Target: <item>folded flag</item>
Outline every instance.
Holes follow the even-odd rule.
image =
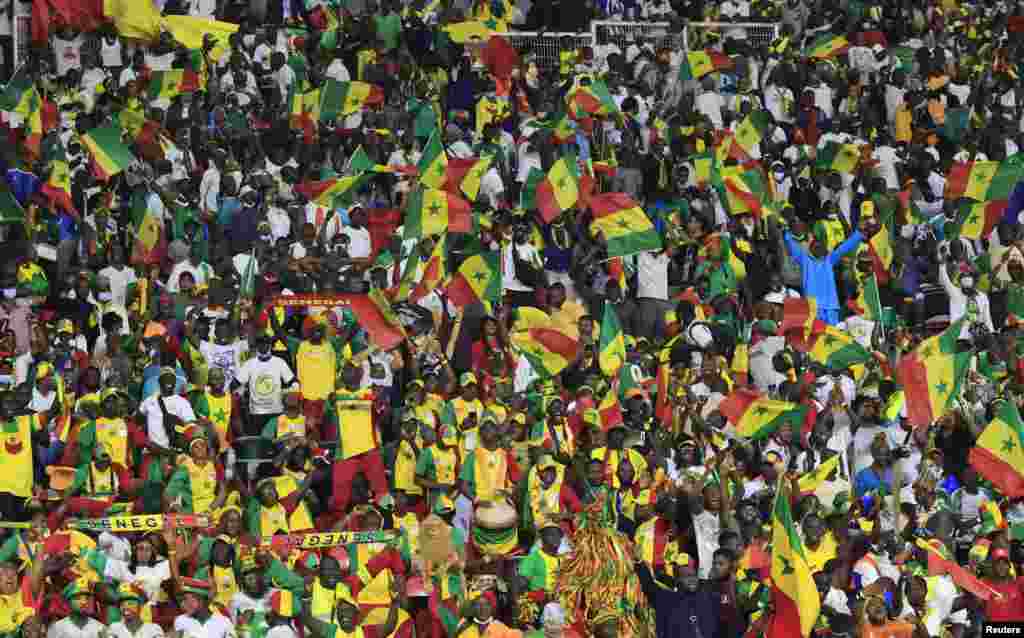
[[[440,234],[444,232],[469,233],[473,232],[473,218],[470,204],[465,200],[451,193],[435,189],[416,189],[410,194],[407,205],[404,238],[408,239]]]
[[[828,59],[837,57],[847,52],[849,48],[849,41],[845,36],[826,33],[817,37],[808,48],[807,57],[814,59]]]
[[[1009,498],[1018,498],[1024,495],[1024,424],[1014,401],[1004,401],[998,406],[994,418],[982,432],[969,454],[969,463],[984,478],[992,483],[1000,493]]]
[[[550,223],[565,211],[577,204],[580,193],[580,177],[576,155],[571,153],[557,160],[546,175],[537,169],[531,169],[524,189],[523,202],[527,210],[537,208],[545,222]]]
[[[339,117],[351,114],[364,108],[382,104],[384,100],[384,94],[381,87],[364,82],[355,81],[343,82],[328,80],[320,90],[319,116],[321,121],[333,121]]]
[[[590,197],[589,204],[594,216],[592,228],[595,233],[601,233],[607,245],[607,254],[608,258],[624,256],[641,252],[661,250],[662,242],[650,219],[637,203],[624,193],[607,193]]]
[[[735,429],[739,436],[757,440],[766,438],[776,431],[784,424],[790,425],[794,431],[802,431],[807,423],[812,423],[816,415],[808,406],[769,398],[752,388],[745,387],[735,389],[719,404],[719,411]]]
[[[679,80],[699,79],[710,73],[733,68],[734,62],[728,55],[707,49],[702,51],[692,51],[687,53],[679,69]]]
[[[943,333],[926,339],[911,353],[901,358],[897,370],[897,379],[905,392],[908,419],[912,425],[922,426],[930,425],[945,414],[958,396],[970,362],[971,352],[957,352],[957,342],[965,320],[961,319],[948,327]]]
[[[122,141],[122,128],[115,123],[104,127],[95,128],[80,137],[83,146],[88,150],[92,158],[94,172],[99,179],[105,181],[126,169],[135,159],[128,147]]]
[[[495,251],[472,255],[462,262],[447,288],[448,299],[458,307],[463,307],[475,302],[479,302],[486,306],[492,306],[500,301],[502,293],[502,285],[500,265],[500,253]]]

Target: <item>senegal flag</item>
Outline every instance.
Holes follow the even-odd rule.
[[[959,236],[966,239],[976,240],[988,237],[1002,218],[1008,206],[1008,200],[997,200],[980,203],[961,202],[959,222]]]
[[[688,52],[680,67],[679,74],[679,80],[701,79],[704,75],[717,71],[731,69],[734,65],[733,61],[728,55],[707,49],[705,50]]]
[[[434,249],[427,262],[420,280],[407,297],[409,301],[414,303],[425,297],[435,289],[439,287],[447,275],[447,235],[445,234],[435,244]]]
[[[619,108],[612,97],[609,90],[603,81],[595,80],[588,86],[580,85],[571,90],[566,97],[567,108],[569,115],[578,119],[590,116],[606,116],[618,112]]]
[[[365,178],[362,174],[339,178],[333,178],[319,181],[302,183],[296,186],[296,190],[312,201],[321,206],[332,208],[343,206],[351,203],[354,196],[358,190],[365,182]]]
[[[155,211],[150,211],[148,205],[150,192],[144,188],[138,188],[132,195],[132,220],[134,228],[135,240],[133,244],[132,259],[133,264],[150,264],[159,263],[164,254],[166,242],[163,222]]]
[[[303,131],[305,141],[310,144],[315,137],[316,125],[320,118],[320,90],[316,89],[302,93],[297,92],[292,95],[289,114],[290,127],[294,130],[299,130]]]
[[[833,58],[843,54],[848,50],[849,46],[848,40],[845,36],[826,33],[817,37],[808,49],[807,57],[819,60]]]
[[[829,142],[817,155],[816,165],[819,169],[835,171],[839,173],[850,174],[855,170],[861,159],[861,152],[855,144],[842,144],[835,142]]]
[[[76,211],[71,198],[70,173],[65,151],[63,145],[57,144],[52,147],[54,149],[49,162],[50,173],[46,184],[42,186],[41,190],[52,202],[67,211]]]
[[[515,332],[510,339],[513,347],[526,357],[536,373],[544,378],[549,378],[559,373],[569,365],[575,358],[578,345],[576,341],[556,328],[548,321],[530,322],[532,325],[526,329]]]
[[[171,70],[151,72],[148,90],[148,96],[150,100],[161,99],[169,100],[184,93],[192,93],[200,89],[200,80],[198,74],[191,70],[179,69],[171,69]]]
[[[500,266],[500,257],[498,251],[493,251],[470,256],[460,265],[447,288],[448,299],[457,306],[462,307],[474,302],[479,302],[485,305],[498,303],[502,294],[502,286]]]
[[[580,192],[579,184],[580,177],[576,155],[571,153],[556,161],[546,175],[540,170],[532,169],[528,177],[523,196],[523,205],[528,210],[537,208],[545,222],[549,223],[566,210],[577,204]]]
[[[950,168],[946,179],[945,198],[950,199],[965,197],[979,202],[1008,199],[1014,187],[1024,176],[1024,160],[1019,154],[1001,162],[990,161],[978,162],[956,162]]]
[[[820,322],[815,322],[816,333],[810,338],[811,346],[809,354],[813,360],[835,371],[845,370],[851,367],[865,364],[872,359],[872,354],[849,334],[833,326]]]
[[[446,169],[443,189],[454,194],[463,193],[472,201],[476,201],[481,185],[482,179],[489,169],[494,157],[489,155],[482,158],[475,157],[465,158],[453,158],[448,160]]]
[[[1024,423],[1014,402],[1010,400],[1000,404],[992,421],[984,430],[969,453],[969,462],[980,475],[989,481],[1004,495],[1009,498],[1018,498],[1024,496]]]
[[[597,409],[601,428],[603,432],[607,432],[614,427],[621,426],[624,421],[621,406],[616,388],[612,387],[606,392]]]
[[[736,430],[739,436],[754,439],[764,439],[773,433],[784,424],[789,424],[796,431],[802,431],[805,425],[812,423],[816,415],[809,407],[789,402],[767,398],[756,390],[749,388],[736,388],[720,404],[719,411]]]
[[[439,189],[443,187],[447,178],[447,166],[449,162],[446,151],[441,141],[439,129],[435,130],[429,139],[417,166],[420,176],[420,182],[432,188]]]
[[[891,241],[889,229],[883,224],[879,231],[869,239],[867,248],[872,259],[874,272],[880,282],[884,283],[889,281],[890,275],[890,270],[894,257],[894,252]]]
[[[776,214],[761,172],[755,169],[744,170],[737,166],[723,168],[721,172],[728,208],[731,214],[736,215],[749,212],[757,219]]]
[[[472,211],[469,203],[458,196],[442,190],[430,189],[416,189],[409,196],[406,212],[404,238],[408,239],[440,234],[444,232],[469,233],[473,232],[473,224]]]
[[[590,197],[589,204],[594,216],[592,228],[595,234],[601,233],[607,242],[607,257],[619,257],[646,251],[654,251],[662,249],[662,240],[645,212],[626,193],[607,193]]]
[[[624,336],[617,314],[614,309],[612,304],[606,303],[600,332],[599,363],[602,373],[609,377],[614,376],[626,360],[626,354]]]
[[[771,566],[772,598],[775,611],[767,635],[772,638],[808,637],[818,618],[821,602],[804,549],[800,533],[795,525],[790,507],[788,490],[780,484],[772,515],[772,547]]]
[[[959,394],[960,388],[968,368],[971,356],[969,352],[957,353],[957,341],[964,322],[963,318],[947,328],[943,333],[926,339],[911,353],[902,357],[896,370],[898,383],[903,386],[906,396],[906,405],[909,422],[917,426],[927,426],[943,416]]]
[[[332,121],[360,110],[365,107],[382,104],[384,100],[383,90],[378,86],[359,81],[341,82],[329,79],[320,90],[320,97],[319,112],[321,121]]]
[[[122,141],[122,129],[117,123],[103,127],[95,128],[81,136],[82,145],[88,150],[93,160],[93,171],[99,179],[105,181],[127,168],[135,159],[128,147]]]
[[[840,457],[837,453],[811,471],[806,473],[799,477],[798,482],[798,487],[801,494],[809,494],[815,492],[821,484],[825,482],[832,473],[838,468]]]
[[[755,146],[759,144],[767,132],[772,120],[770,113],[764,110],[756,110],[747,115],[736,130],[734,138],[735,143],[749,156]]]
[[[799,298],[788,298],[784,300],[781,330],[784,335],[792,330],[801,330],[801,337],[811,333],[817,317],[817,303],[815,297],[803,297]]]
[[[880,321],[882,316],[882,310],[879,293],[878,280],[873,271],[862,283],[857,298],[850,301],[850,308],[856,313],[872,321]]]
[[[390,303],[380,290],[372,288],[369,294],[352,296],[350,307],[360,326],[364,328],[374,344],[385,351],[393,349],[405,339],[406,335],[403,324],[392,308]]]

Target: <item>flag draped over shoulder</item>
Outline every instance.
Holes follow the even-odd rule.
[[[766,635],[770,638],[792,638],[809,636],[820,613],[821,601],[804,548],[800,533],[794,521],[790,506],[788,490],[780,486],[775,501],[772,517],[772,547],[771,566],[772,598],[775,612]]]
[[[732,391],[720,404],[719,411],[735,428],[738,435],[756,440],[768,437],[784,424],[789,424],[797,431],[801,431],[807,423],[815,418],[814,412],[808,406],[768,398],[756,390],[749,388],[739,388]]]
[[[1024,424],[1017,408],[1013,401],[1004,401],[999,405],[994,418],[981,434],[969,454],[969,462],[982,477],[989,481],[1004,495],[1009,498],[1018,498],[1024,495]]]
[[[606,302],[600,331],[599,350],[599,364],[603,374],[610,377],[615,375],[626,360],[626,352],[624,336],[617,314],[612,304]]]
[[[589,198],[589,205],[594,215],[592,226],[595,232],[600,232],[607,244],[608,257],[619,257],[646,251],[662,249],[662,240],[645,212],[626,193],[606,193]]]
[[[908,419],[913,425],[927,426],[944,415],[958,395],[969,365],[971,354],[967,352],[957,352],[957,341],[964,322],[963,318],[948,327],[943,333],[926,339],[912,352],[901,359],[897,368],[897,379],[904,389],[906,395]]]

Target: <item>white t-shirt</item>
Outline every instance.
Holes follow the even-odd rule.
[[[138,280],[133,269],[126,266],[122,270],[118,270],[112,266],[109,266],[100,271],[99,275],[107,277],[110,283],[110,288],[113,303],[122,306],[126,306],[126,292],[129,284]]]
[[[369,231],[365,228],[357,228],[350,226],[344,226],[339,231],[349,237],[349,244],[348,253],[350,258],[357,259],[361,259],[368,258],[372,251],[372,245]]]
[[[122,42],[116,37],[112,43],[108,43],[107,38],[101,38],[101,47],[100,51],[102,64],[106,67],[119,67],[123,65],[122,48]]]
[[[229,619],[213,611],[204,624],[190,616],[180,615],[174,620],[174,631],[181,631],[185,638],[235,638],[234,626]]]
[[[693,517],[693,525],[695,532],[698,551],[698,577],[703,580],[709,579],[713,561],[713,554],[719,547],[718,539],[721,529],[721,525],[718,515],[707,511],[702,511],[701,513]]]
[[[534,289],[528,286],[516,279],[515,266],[515,262],[512,250],[515,249],[518,253],[518,257],[522,260],[533,263],[538,266],[540,265],[536,249],[529,243],[518,245],[514,245],[510,243],[502,247],[502,266],[503,284],[505,289],[518,292],[529,292]]]
[[[170,447],[170,440],[164,424],[163,415],[160,404],[161,399],[169,415],[175,416],[187,423],[196,421],[196,417],[188,400],[180,396],[161,397],[157,395],[153,395],[144,400],[140,405],[139,410],[147,418],[147,435],[151,442],[165,448]]]
[[[123,621],[119,621],[109,626],[108,635],[112,638],[161,638],[165,635],[161,627],[153,623],[145,623],[139,628],[138,632],[133,634],[127,627]]]
[[[236,340],[235,342],[224,345],[209,341],[203,341],[200,345],[200,351],[209,367],[217,367],[225,370],[225,379],[234,378],[237,372],[241,367],[244,354],[248,349],[248,343],[243,340]]]
[[[250,411],[254,414],[275,414],[283,411],[283,389],[295,382],[295,376],[284,360],[275,356],[266,361],[261,361],[258,357],[250,359],[242,365],[235,377],[240,384],[248,387],[250,402]]]
[[[70,618],[65,617],[50,626],[46,634],[47,638],[98,638],[106,631],[106,626],[92,618],[87,618],[84,627],[78,627]]]
[[[667,253],[663,251],[648,251],[637,254],[638,282],[637,298],[668,300],[668,267],[670,259]]]

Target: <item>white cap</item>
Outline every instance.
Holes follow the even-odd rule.
[[[764,298],[764,302],[775,304],[784,304],[784,293],[776,291],[773,291],[766,294]]]

